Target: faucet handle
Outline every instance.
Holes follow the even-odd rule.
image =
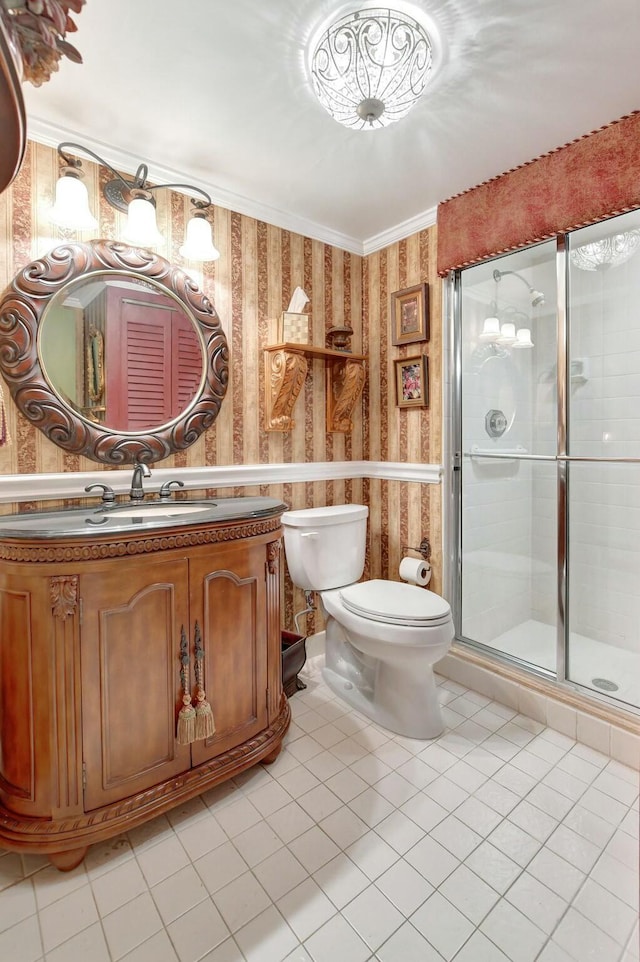
[[[169,500],[171,496],[171,490],[174,485],[178,487],[184,487],[184,482],[177,480],[170,480],[162,485],[159,492],[159,496],[160,500]]]
[[[108,504],[115,503],[115,495],[113,489],[108,485],[100,483],[94,483],[85,487],[85,492],[88,493],[95,489],[101,489],[103,492],[101,499],[103,503]]]

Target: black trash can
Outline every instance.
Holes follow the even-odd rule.
[[[281,638],[282,676],[284,693],[289,699],[296,691],[305,689],[306,685],[297,677],[306,662],[306,637],[282,629]]]

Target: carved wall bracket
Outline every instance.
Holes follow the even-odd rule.
[[[353,428],[352,415],[363,388],[366,373],[365,356],[307,345],[284,343],[265,348],[265,431],[290,431],[294,426],[292,412],[307,373],[309,357],[324,360],[327,370],[327,432],[349,433]]]

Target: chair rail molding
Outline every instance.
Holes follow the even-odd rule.
[[[186,468],[152,468],[152,477],[144,483],[147,493],[156,493],[165,482],[172,479],[184,481],[184,490],[195,490],[329,480],[373,479],[435,484],[441,484],[442,464],[430,464],[375,461],[331,461],[190,467]],[[0,475],[0,503],[85,498],[84,489],[89,484],[99,482],[108,483],[117,495],[128,493],[131,485],[131,471],[118,469],[106,471]]]

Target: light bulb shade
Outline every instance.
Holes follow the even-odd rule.
[[[516,333],[515,324],[510,322],[502,323],[500,336],[498,339],[498,343],[505,345],[511,345],[515,343],[516,339]]]
[[[381,128],[403,118],[423,93],[430,76],[432,65],[432,46],[428,34],[420,24],[402,12],[385,8],[371,8],[345,16],[332,23],[321,37],[312,54],[310,69],[313,88],[321,104],[335,120],[346,126],[357,129]]]
[[[519,328],[516,333],[516,339],[512,346],[515,349],[528,349],[533,348],[534,345],[531,339],[531,332],[529,328]]]
[[[210,222],[203,216],[196,215],[189,220],[187,225],[185,243],[180,247],[179,252],[181,256],[188,260],[207,261],[217,260],[220,254],[213,244],[212,239],[212,228]]]
[[[157,229],[155,206],[148,200],[141,197],[136,197],[129,203],[127,224],[122,236],[124,241],[133,246],[152,247],[164,244],[164,238]]]
[[[89,209],[87,188],[80,178],[66,173],[57,180],[55,194],[55,202],[49,213],[50,221],[58,227],[74,230],[96,230],[99,224]]]
[[[495,341],[499,339],[500,335],[500,322],[498,318],[494,316],[485,318],[482,331],[479,337],[480,341]]]
[[[635,229],[630,231],[609,236],[598,241],[580,246],[570,252],[571,262],[578,268],[582,270],[597,271],[620,265],[632,257],[640,247],[640,229]]]

